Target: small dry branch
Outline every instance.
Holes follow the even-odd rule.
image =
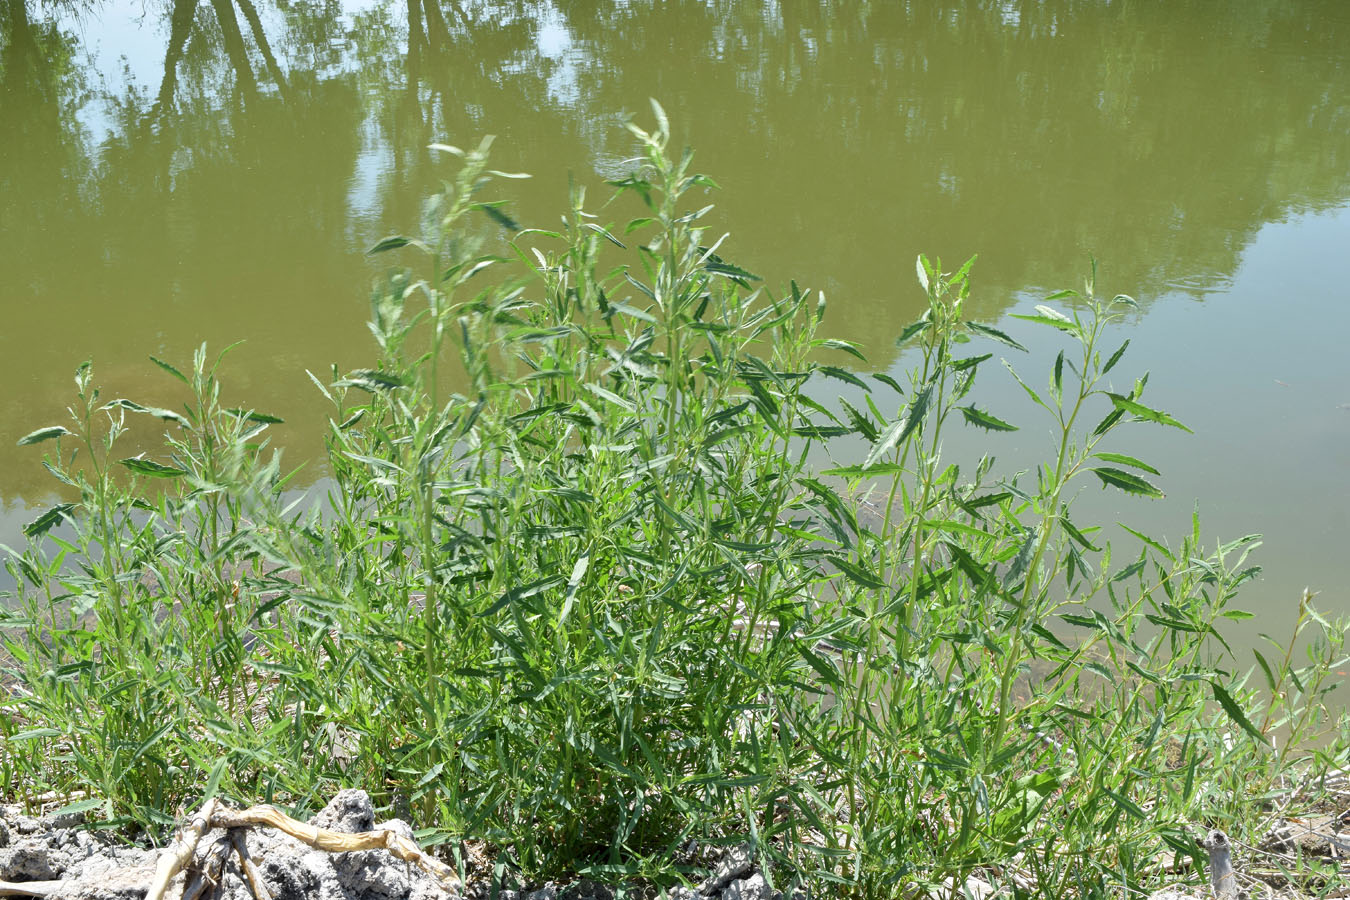
[[[359,833],[341,833],[318,828],[291,818],[272,806],[262,805],[238,811],[227,808],[212,798],[182,826],[171,843],[159,857],[145,900],[163,900],[171,880],[193,860],[203,836],[213,828],[226,828],[228,835],[210,848],[204,863],[185,887],[181,900],[195,900],[208,887],[218,882],[225,858],[231,849],[239,856],[242,870],[257,900],[272,900],[258,869],[249,855],[240,829],[262,826],[271,827],[317,850],[334,853],[385,849],[399,859],[417,866],[437,880],[451,896],[460,896],[462,885],[454,870],[425,852],[413,841],[391,830],[384,829]],[[16,883],[0,881],[0,897],[50,897],[69,885],[63,881],[39,881]]]
[[[61,881],[36,881],[16,883],[0,880],[0,897],[16,896],[21,897],[46,897],[56,893],[65,883]]]
[[[293,819],[272,806],[261,805],[238,811],[226,808],[213,799],[209,801],[188,822],[159,859],[154,879],[145,900],[163,900],[169,881],[189,863],[202,835],[211,828],[237,829],[259,826],[269,826],[315,849],[333,853],[382,849],[430,874],[453,896],[460,895],[461,883],[452,869],[425,852],[414,842],[391,830],[380,830],[358,833],[342,833],[325,830]],[[258,900],[270,900],[260,874],[250,858],[241,836],[236,833],[231,838],[234,848],[240,856],[243,870]]]

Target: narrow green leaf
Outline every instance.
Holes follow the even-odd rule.
[[[107,800],[100,798],[86,798],[86,799],[73,802],[58,809],[51,814],[55,817],[63,816],[86,812],[105,807],[107,804]]]
[[[1111,452],[1099,452],[1092,455],[1107,462],[1112,462],[1137,468],[1155,475],[1161,475],[1160,471],[1148,464],[1134,457],[1123,454]]]
[[[281,424],[285,421],[278,417],[261,413],[254,411],[235,408],[226,410],[229,413],[238,417],[244,418],[252,422],[260,424]]]
[[[976,356],[952,360],[952,368],[957,372],[963,371],[979,364],[991,358],[993,354],[984,354]]]
[[[903,345],[916,335],[926,330],[931,324],[929,320],[925,318],[907,325],[896,339],[895,344],[898,347]]]
[[[1234,698],[1221,686],[1215,681],[1210,680],[1210,683],[1214,696],[1230,719],[1260,743],[1270,746],[1268,740],[1250,721]]]
[[[1034,323],[1046,325],[1076,336],[1081,336],[1079,326],[1066,317],[1046,307],[1037,307],[1037,309],[1043,311],[1040,315],[1012,314],[1010,317]],[[1052,313],[1053,315],[1044,314],[1045,310]]]
[[[156,365],[180,381],[185,384],[189,384],[188,380],[177,368],[165,361],[150,355],[149,359]]]
[[[584,227],[600,235],[621,249],[627,249],[626,245],[615,237],[613,234],[603,227],[593,223],[584,223],[582,227]]]
[[[185,470],[172,466],[166,465],[150,460],[137,457],[122,459],[119,463],[137,474],[148,477],[165,478],[179,477],[187,474]]]
[[[1039,396],[1036,391],[1026,384],[1009,362],[1005,359],[1000,358],[1003,364],[1035,403],[1045,409],[1050,410],[1050,409]]]
[[[223,754],[212,767],[200,796],[203,801],[211,799],[217,795],[220,783],[229,763],[229,754]]]
[[[174,411],[157,407],[148,407],[125,398],[121,398],[108,402],[103,409],[119,408],[138,413],[147,414],[166,421],[172,421],[186,428],[191,426],[188,420],[182,415]]]
[[[1003,579],[1004,589],[1013,587],[1023,575],[1028,571],[1038,536],[1038,529],[1031,529],[1026,536]]]
[[[410,239],[400,236],[388,236],[381,240],[367,251],[368,256],[404,247],[411,243]]]
[[[908,438],[921,422],[926,412],[933,390],[933,385],[930,381],[919,393],[903,415],[890,425],[874,445],[863,465],[864,470],[874,465],[885,455]]]
[[[392,389],[403,386],[404,382],[401,378],[391,373],[368,369],[354,371],[335,383],[335,387],[355,387],[373,393]]]
[[[971,321],[963,323],[968,330],[978,334],[1027,353],[1027,348],[1003,332],[990,326]]]
[[[851,580],[863,588],[878,590],[885,588],[886,584],[879,576],[869,570],[859,563],[854,562],[838,554],[832,554],[828,557],[832,563]]]
[[[1148,821],[1148,815],[1136,804],[1123,795],[1103,785],[1103,789],[1119,807],[1132,816],[1142,821]]]
[[[1253,649],[1254,654],[1267,682],[1268,689],[1273,693],[1275,692],[1277,683],[1270,665],[1259,651]]]
[[[1118,410],[1132,414],[1140,418],[1160,424],[1178,428],[1191,434],[1191,429],[1166,413],[1146,406],[1128,398],[1118,394],[1107,392],[1107,395]]]
[[[1110,357],[1102,370],[1103,375],[1108,374],[1111,370],[1121,358],[1130,344],[1130,340],[1126,339],[1122,344]]]
[[[72,433],[62,426],[48,426],[34,431],[19,439],[17,443],[18,446],[24,446],[34,444]]]
[[[564,603],[558,618],[558,627],[561,628],[565,622],[573,606],[578,589],[589,565],[589,554],[583,554],[576,562],[568,581]]]
[[[981,410],[971,404],[970,406],[958,407],[967,423],[987,430],[1008,432],[1018,430],[1018,427],[996,417],[986,411]]]
[[[893,475],[902,473],[905,469],[896,463],[882,463],[871,466],[855,465],[836,467],[823,471],[819,474],[831,476],[848,477],[864,475],[875,476]]]
[[[1104,485],[1110,485],[1130,493],[1153,498],[1164,498],[1163,492],[1151,483],[1132,473],[1111,467],[1096,467],[1091,470],[1100,478]]]
[[[29,537],[36,537],[48,531],[63,519],[70,518],[70,512],[76,507],[71,503],[61,503],[51,507],[34,520],[23,527],[23,533]]]

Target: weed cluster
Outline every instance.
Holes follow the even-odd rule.
[[[1344,631],[1303,606],[1298,630],[1316,631],[1307,662],[1256,656],[1270,692],[1258,699],[1220,635],[1255,539],[1203,548],[1198,526],[1175,547],[1133,530],[1126,554],[1069,513],[1070,484],[1080,479],[1156,497],[1150,464],[1106,447],[1120,429],[1140,423],[1184,427],[1143,400],[1146,376],[1117,391],[1108,385],[1127,348],[1102,355],[1103,330],[1133,301],[1066,291],[1020,319],[1059,331],[1065,344],[1040,392],[1013,373],[1056,431],[1047,461],[1028,477],[999,476],[988,457],[968,473],[942,459],[943,432],[964,425],[1001,432],[1015,427],[966,400],[991,353],[965,350],[987,342],[1023,349],[1009,334],[964,318],[970,264],[951,274],[920,257],[917,274],[929,308],[903,335],[914,347],[907,383],[822,362],[857,348],[817,336],[825,306],[795,286],[777,297],[719,254],[690,198],[713,183],[667,152],[668,128],[660,111],[655,132],[632,127],[643,153],[638,173],[614,185],[644,208],[619,236],[597,222],[577,189],[560,231],[520,230],[486,192],[502,174],[487,168],[486,145],[465,154],[456,178],[429,205],[423,239],[389,238],[374,249],[420,253],[419,265],[384,279],[371,301],[378,365],[314,382],[332,408],[325,498],[306,507],[284,499],[288,479],[264,435],[276,419],[223,402],[216,361],[200,350],[187,371],[156,361],[190,398],[181,411],[100,396],[87,365],[79,370],[72,426],[41,428],[22,442],[55,441],[46,465],[70,496],[28,526],[29,545],[6,560],[18,588],[1,615],[13,686],[0,702],[0,789],[12,796],[82,787],[106,821],[164,827],[175,809],[212,794],[303,809],[338,784],[357,784],[427,825],[424,840],[484,839],[527,878],[583,870],[592,876],[670,879],[682,844],[748,834],[771,875],[862,898],[958,890],[975,869],[1023,894],[1092,896],[1157,880],[1162,850],[1194,853],[1182,826],[1203,821],[1243,834],[1295,762],[1343,766],[1346,742],[1314,743],[1329,721],[1321,701]],[[161,419],[169,430],[162,452],[122,458],[129,421]],[[820,446],[861,439],[871,448],[861,464],[813,470]],[[488,252],[479,213],[512,231],[508,256]],[[830,378],[861,390],[865,406],[819,399]]]

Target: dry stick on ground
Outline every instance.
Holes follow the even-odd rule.
[[[239,829],[231,829],[229,832],[232,844],[240,859],[241,868],[245,874],[255,896],[256,900],[271,900],[270,893],[267,889],[260,872],[250,856],[245,841],[243,831]]]
[[[391,830],[381,830],[358,833],[341,833],[324,830],[293,819],[273,807],[264,805],[237,811],[220,806],[213,798],[194,815],[158,861],[154,881],[144,900],[163,900],[170,879],[186,865],[202,835],[211,827],[230,829],[264,825],[272,827],[318,850],[332,853],[384,849],[398,858],[417,866],[438,880],[452,896],[460,895],[461,883],[452,869],[424,852],[412,841]],[[267,900],[262,893],[258,900]],[[250,872],[249,881],[255,880]]]
[[[46,897],[57,892],[66,884],[61,881],[36,881],[17,883],[4,881],[0,881],[0,897],[16,896],[23,897]]]
[[[204,894],[209,897],[222,880],[227,856],[232,848],[230,840],[226,839],[217,839],[206,852],[198,868],[184,886],[180,900],[195,900]]]

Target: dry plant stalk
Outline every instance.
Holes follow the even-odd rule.
[[[0,881],[0,897],[14,896],[25,897],[46,897],[60,890],[64,882],[57,880],[55,881],[36,881],[17,883],[4,881]]]
[[[453,896],[460,895],[461,883],[452,869],[423,851],[416,843],[388,829],[358,833],[340,833],[318,828],[291,818],[272,806],[258,805],[238,812],[222,806],[214,799],[209,801],[192,817],[176,839],[158,860],[155,878],[145,900],[163,900],[169,881],[187,864],[203,834],[212,827],[230,829],[263,826],[272,827],[315,849],[332,853],[384,849],[400,859],[415,865],[435,878]],[[258,900],[269,900],[260,875],[242,847],[242,838],[234,844],[244,863],[243,868]]]

